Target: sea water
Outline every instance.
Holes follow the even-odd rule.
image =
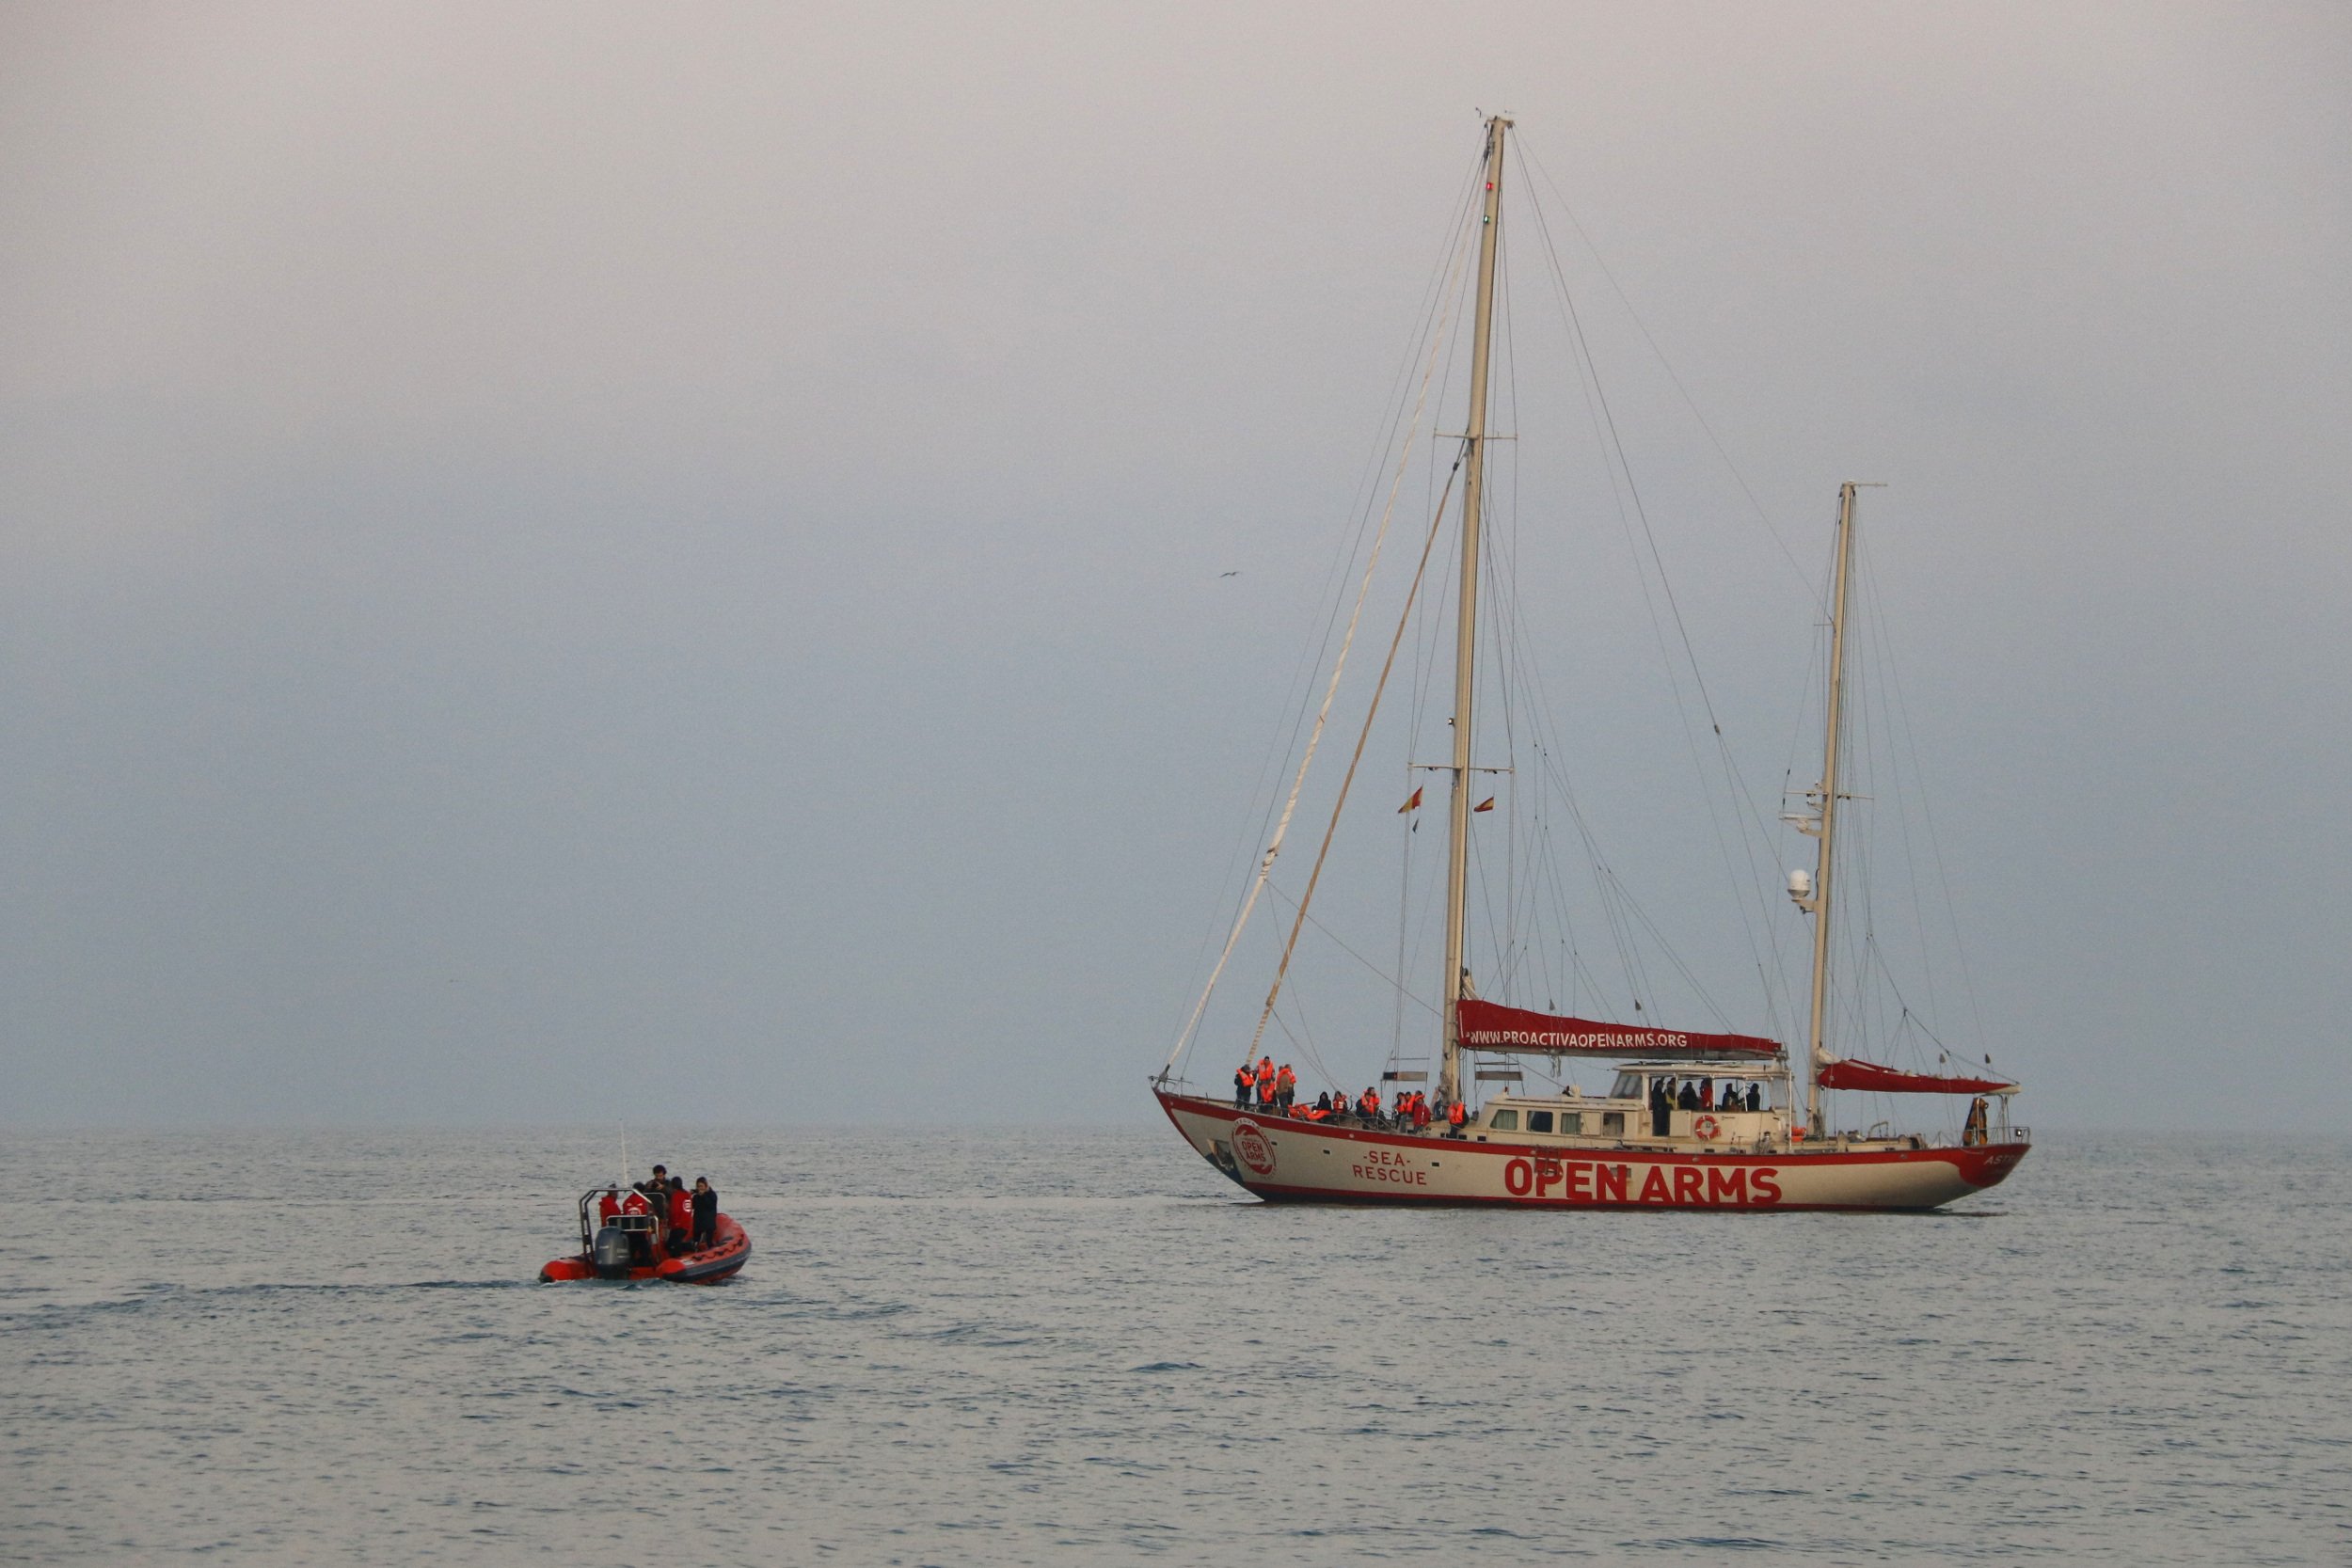
[[[1424,1212],[1269,1207],[1247,1199],[1164,1131],[633,1132],[638,1156],[711,1179],[755,1242],[750,1267],[721,1288],[533,1283],[540,1263],[575,1246],[573,1199],[619,1164],[610,1132],[8,1134],[14,1190],[0,1270],[0,1560],[39,1563],[1014,1563],[1418,1561],[2292,1563],[2352,1561],[2352,1146],[2340,1139],[2051,1137],[2007,1186],[1931,1216]]]

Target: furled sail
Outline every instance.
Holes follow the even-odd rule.
[[[1466,1049],[1501,1053],[1603,1055],[1779,1056],[1783,1047],[1769,1038],[1733,1034],[1703,1034],[1602,1022],[1536,1012],[1466,997],[1456,1005],[1460,1043]]]
[[[1844,1059],[1825,1064],[1817,1075],[1820,1085],[1828,1088],[1897,1093],[1937,1093],[1963,1095],[2014,1093],[2018,1085],[2008,1082],[1989,1079],[1940,1076],[1905,1071],[1860,1060]]]

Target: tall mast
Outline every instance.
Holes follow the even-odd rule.
[[[1499,115],[1487,120],[1483,209],[1468,419],[1464,438],[1464,482],[1453,743],[1446,920],[1441,1097],[1451,1104],[1462,1101],[1458,1006],[1463,994],[1471,755],[1482,493],[1504,135],[1512,121]]]
[[[1842,667],[1856,483],[1841,484],[1832,610],[1832,635],[1825,719],[1824,758],[1821,780],[1807,798],[1816,814],[1807,827],[1818,838],[1816,879],[1810,899],[1800,902],[1814,917],[1814,957],[1811,990],[1806,1126],[1813,1136],[1820,1136],[1820,1073],[1827,1060],[1824,1033],[1828,991],[1834,836],[1841,741]]]

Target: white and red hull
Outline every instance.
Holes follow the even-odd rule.
[[[1243,1110],[1217,1101],[1155,1090],[1171,1122],[1202,1157],[1252,1193],[1270,1201],[1597,1208],[1894,1211],[1929,1210],[1998,1184],[2010,1174],[2030,1146],[2007,1142],[1963,1148],[1786,1149],[1769,1152],[1576,1145],[1503,1137],[1487,1141],[1335,1127]]]

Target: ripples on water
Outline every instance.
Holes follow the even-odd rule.
[[[1246,1200],[1163,1132],[671,1134],[639,1147],[715,1181],[756,1244],[750,1269],[725,1288],[536,1286],[536,1267],[566,1243],[570,1199],[612,1160],[607,1135],[11,1135],[12,1168],[51,1180],[45,1233],[0,1252],[0,1559],[44,1563],[204,1559],[238,1562],[1083,1563],[1160,1557],[1176,1562],[1346,1563],[1471,1553],[1481,1561],[2344,1562],[2352,1549],[2352,1144],[2073,1138],[2041,1148],[2010,1185],[1935,1217],[1421,1212],[1268,1208]]]

